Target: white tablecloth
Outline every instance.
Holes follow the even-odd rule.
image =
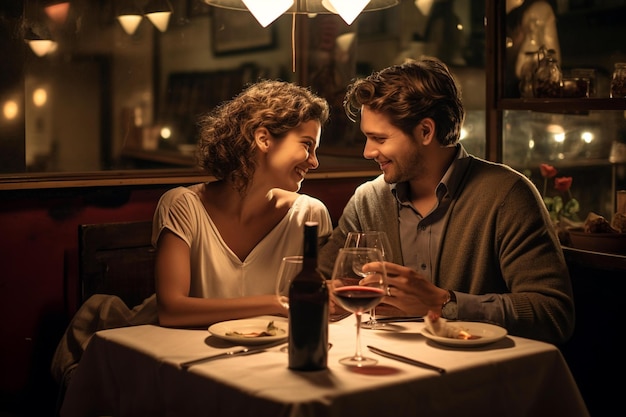
[[[180,363],[226,350],[229,345],[202,330],[172,329],[149,325],[101,331],[93,337],[68,387],[61,413],[62,417],[118,416],[234,416],[291,416],[295,417],[352,416],[364,417],[373,416],[534,416],[588,416],[587,409],[563,357],[557,348],[549,344],[512,336],[487,346],[461,349],[437,345],[420,334],[423,323],[404,323],[386,327],[393,330],[361,330],[363,353],[379,360],[378,366],[370,368],[350,368],[337,363],[340,358],[353,354],[355,349],[355,320],[352,316],[330,326],[330,340],[333,346],[329,352],[328,370],[316,372],[295,372],[287,369],[287,355],[275,346],[262,353],[218,360],[193,366],[187,371],[181,370]],[[442,374],[375,355],[364,347],[368,344],[439,366],[448,370]]]

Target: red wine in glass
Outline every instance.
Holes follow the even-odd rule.
[[[379,304],[384,296],[383,289],[356,285],[354,286],[346,286],[337,289],[334,294],[338,303],[345,309],[354,313],[359,312],[363,313],[370,310],[374,307]]]
[[[354,313],[356,318],[356,351],[354,356],[343,358],[338,362],[347,366],[354,366],[359,367],[375,365],[378,360],[362,356],[360,339],[361,319],[363,313],[372,309],[382,301],[386,292],[387,280],[382,251],[376,248],[366,247],[350,247],[340,249],[335,263],[330,284],[331,292],[335,303],[345,309]],[[369,266],[363,270],[365,265]]]

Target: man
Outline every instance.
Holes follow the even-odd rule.
[[[390,288],[383,302],[407,315],[426,315],[429,310],[447,319],[489,322],[505,327],[510,334],[559,344],[568,340],[574,328],[574,304],[568,271],[558,239],[540,195],[528,179],[511,168],[470,156],[459,142],[460,131],[465,115],[460,92],[452,75],[442,61],[428,58],[387,68],[349,85],[344,104],[347,114],[354,122],[359,116],[361,129],[366,137],[363,157],[377,161],[383,173],[377,178],[361,185],[350,199],[329,241],[321,250],[319,264],[323,273],[330,276],[337,251],[344,243],[347,232],[354,230],[381,230],[387,233],[392,247],[393,263],[386,263]]]

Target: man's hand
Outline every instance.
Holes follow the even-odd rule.
[[[404,314],[414,316],[424,316],[430,310],[440,313],[443,304],[447,299],[448,295],[448,291],[440,288],[431,283],[421,274],[413,269],[389,262],[384,262],[385,269],[388,277],[387,281],[389,289],[383,303],[394,307],[402,311]],[[381,272],[382,266],[377,263],[370,263],[363,267],[363,272]]]

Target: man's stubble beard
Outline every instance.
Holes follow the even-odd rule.
[[[389,184],[404,182],[407,182],[422,177],[424,164],[423,163],[423,157],[419,152],[415,152],[402,160],[394,160],[391,165],[392,170],[389,176],[385,173],[384,180]]]

